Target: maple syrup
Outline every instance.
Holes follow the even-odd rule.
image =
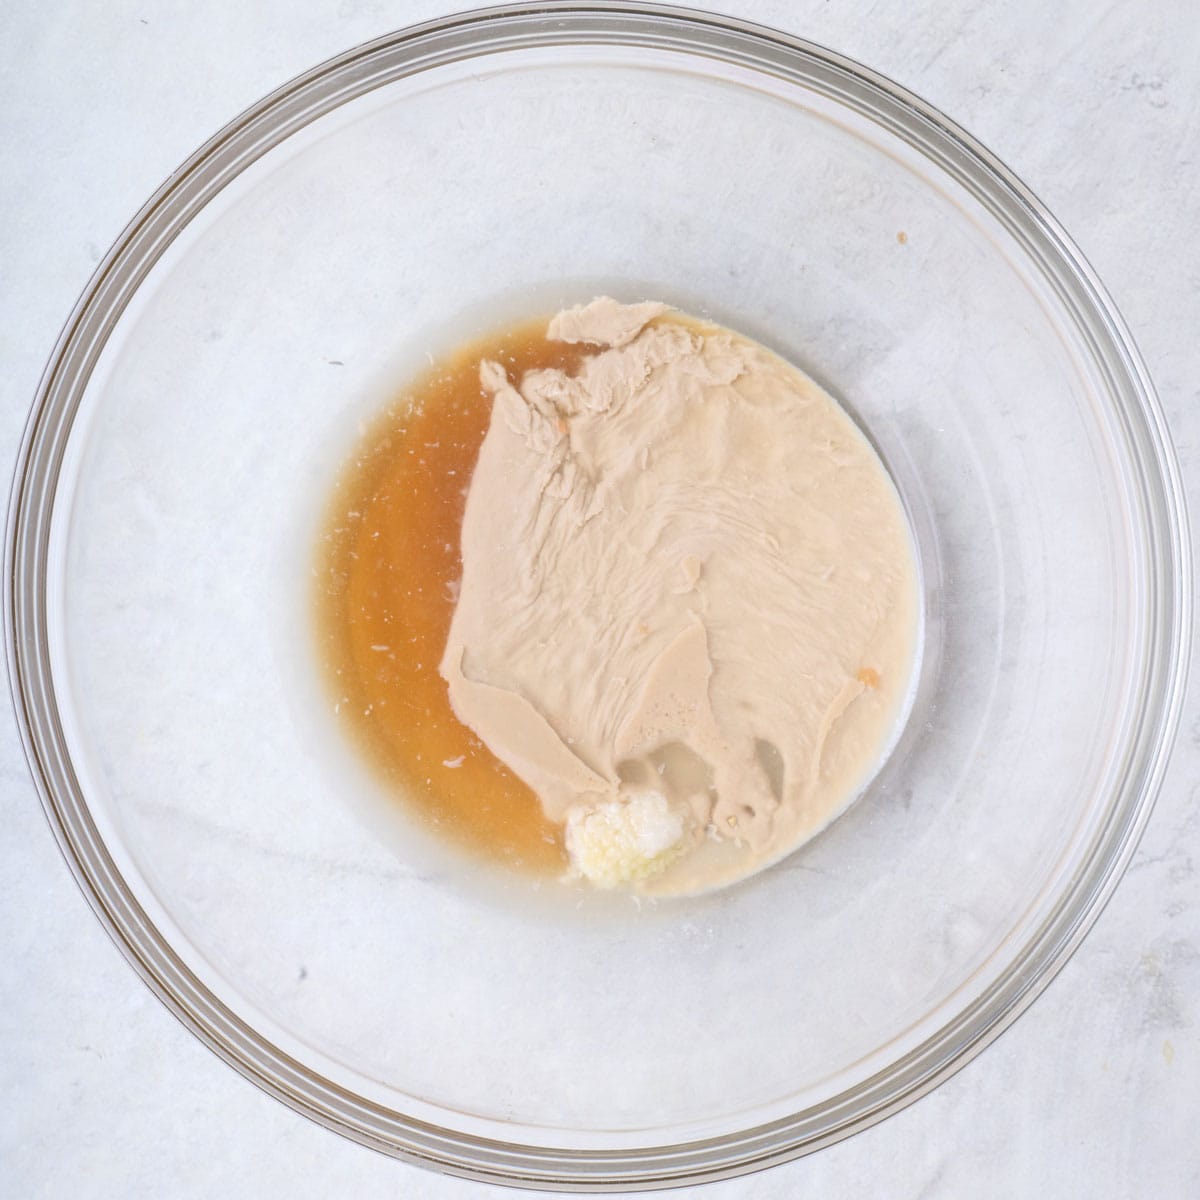
[[[532,874],[556,874],[566,863],[560,828],[545,817],[536,795],[454,716],[439,669],[461,578],[460,532],[471,475],[490,420],[492,401],[479,382],[479,363],[486,358],[501,362],[515,382],[528,370],[553,367],[574,373],[587,349],[547,340],[545,318],[472,342],[434,365],[369,425],[339,480],[318,547],[316,602],[320,648],[339,721],[396,796],[430,826],[463,847]]]

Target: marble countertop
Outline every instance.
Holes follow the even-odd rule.
[[[1086,943],[1030,1011],[979,1058],[929,1096],[868,1132],[787,1167],[690,1192],[710,1198],[1046,1196],[1098,1199],[1200,1196],[1200,869],[1200,672],[1196,672],[1168,780],[1133,864]],[[1200,512],[1200,251],[1200,27],[1192,1],[986,5],[979,0],[908,4],[892,0],[707,0],[708,8],[762,21],[830,46],[895,78],[959,120],[1013,168],[1065,224],[1108,285],[1143,351],[1171,422],[1194,512]],[[88,910],[58,852],[29,779],[13,720],[0,719],[0,1194],[15,1197],[402,1196],[440,1198],[507,1193],[407,1167],[349,1143],[301,1118],[246,1083],[189,1035],[136,978]],[[37,380],[64,319],[103,252],[151,190],[196,146],[240,110],[292,75],[353,44],[454,7],[445,0],[272,0],[181,5],[156,1],[8,0],[0,17],[0,265],[0,461],[11,465]]]

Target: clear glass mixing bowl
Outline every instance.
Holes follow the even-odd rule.
[[[108,254],[67,325],[37,397],[17,475],[10,521],[7,631],[16,705],[50,821],[93,906],[144,979],[207,1044],[264,1089],[349,1137],[405,1158],[485,1179],[557,1187],[636,1187],[702,1180],[765,1166],[847,1135],[920,1095],[969,1058],[1028,1003],[1081,938],[1129,857],[1160,779],[1179,707],[1191,594],[1180,486],[1158,404],[1125,328],[1086,263],[1039,204],[983,147],[915,97],[837,54],[734,21],[645,6],[537,6],[453,17],[357,48],[285,86],[224,129],[163,185]],[[664,299],[758,337],[810,372],[855,413],[891,468],[913,520],[924,575],[925,649],[915,706],[901,745],[864,798],[810,846],[744,886],[681,903],[566,905],[524,880],[491,876],[408,828],[334,732],[313,662],[306,604],[318,511],[361,422],[432,355],[492,326],[599,293]]]

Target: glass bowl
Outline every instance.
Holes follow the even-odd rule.
[[[1126,864],[1160,781],[1179,710],[1191,594],[1178,470],[1150,383],[1120,318],[1080,254],[1029,192],[967,134],[905,90],[830,51],[733,20],[643,5],[536,6],[453,16],[358,48],[293,81],[232,122],[163,185],[110,251],[69,320],[39,389],[19,463],[10,516],[6,627],[13,688],[30,762],[52,826],[91,904],[146,982],[199,1037],[260,1087],[346,1136],[409,1160],[489,1181],[592,1189],[680,1184],[748,1171],[821,1147],[895,1111],[961,1066],[1028,1004],[1079,942]],[[487,329],[601,293],[663,299],[756,337],[805,369],[842,400],[877,445],[908,507],[924,573],[925,649],[910,721],[891,759],[858,804],[816,840],[768,872],[720,893],[678,902],[563,902],[560,889],[488,870],[427,841],[338,738],[316,669],[307,603],[320,511],[361,424],[434,355]]]

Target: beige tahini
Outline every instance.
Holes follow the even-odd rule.
[[[918,609],[913,543],[897,494],[873,449],[839,406],[806,376],[751,340],[674,315],[658,302],[626,305],[604,298],[556,315],[547,336],[596,347],[574,375],[546,369],[511,380],[498,362],[483,362],[480,379],[493,398],[491,421],[470,485],[462,535],[463,579],[441,667],[456,715],[536,791],[549,817],[564,824],[574,872],[601,886],[627,885],[651,894],[697,891],[741,877],[793,850],[827,824],[860,791],[891,743],[913,671]]]

